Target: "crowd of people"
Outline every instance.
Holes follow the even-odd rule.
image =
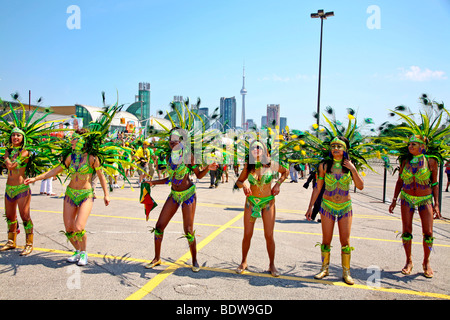
[[[48,144],[43,143],[41,138],[49,134],[49,129],[29,125],[30,121],[20,121],[16,116],[14,124],[6,122],[0,127],[5,143],[3,150],[4,165],[8,172],[5,193],[5,213],[8,230],[8,241],[0,248],[0,252],[17,248],[16,237],[20,230],[16,211],[18,207],[26,235],[26,245],[21,255],[29,255],[33,249],[33,224],[30,214],[31,193],[30,184],[40,181],[47,183],[63,176],[70,180],[66,188],[63,207],[64,233],[75,250],[68,260],[81,266],[88,264],[86,225],[95,197],[95,181],[99,180],[104,196],[105,207],[110,203],[110,193],[118,186],[117,180],[120,175],[125,181],[137,173],[139,186],[155,186],[170,183],[170,191],[152,231],[154,235],[154,258],[144,267],[151,268],[161,264],[161,247],[165,229],[180,206],[182,211],[184,236],[188,242],[192,258],[192,271],[200,272],[194,226],[197,198],[195,181],[210,173],[210,188],[216,188],[220,182],[229,182],[228,166],[232,165],[237,178],[234,189],[242,189],[246,198],[244,205],[244,232],[242,242],[242,261],[235,271],[242,274],[248,267],[247,259],[256,219],[262,218],[271,275],[276,277],[280,275],[275,263],[274,227],[275,223],[275,198],[280,192],[280,187],[290,175],[292,183],[297,181],[294,171],[303,176],[308,165],[311,173],[304,187],[313,186],[305,217],[310,221],[320,214],[323,241],[319,242],[322,265],[315,279],[322,279],[329,275],[330,254],[334,227],[338,223],[341,253],[342,277],[345,283],[352,285],[354,281],[350,274],[351,246],[350,239],[353,211],[349,189],[351,184],[362,190],[365,185],[360,171],[370,167],[366,159],[380,150],[398,156],[400,170],[389,212],[393,212],[399,198],[403,225],[402,239],[407,261],[401,273],[410,275],[413,267],[411,251],[412,241],[412,216],[417,208],[422,222],[424,256],[422,265],[425,278],[434,277],[429,257],[433,246],[433,219],[440,218],[438,190],[438,164],[448,157],[448,149],[435,141],[450,134],[450,129],[438,129],[428,120],[417,126],[410,116],[394,111],[409,124],[401,127],[406,134],[374,139],[369,143],[360,133],[354,116],[350,115],[347,127],[343,129],[339,122],[328,121],[327,137],[305,132],[296,132],[285,139],[279,135],[265,141],[256,133],[252,139],[239,145],[245,149],[241,161],[236,161],[236,154],[231,154],[219,148],[210,149],[212,161],[200,162],[195,160],[186,137],[191,128],[187,127],[188,121],[173,123],[172,128],[154,138],[127,137],[120,135],[114,140],[105,134],[116,109],[112,108],[109,114],[86,129],[75,130],[70,137],[56,143],[49,139]],[[41,193],[52,194],[46,186]],[[203,148],[209,144],[203,140]],[[215,161],[220,156],[221,161]]]

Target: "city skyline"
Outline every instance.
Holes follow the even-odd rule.
[[[320,24],[318,19],[311,19],[310,14],[320,9],[334,12],[335,16],[324,21],[321,99],[321,111],[327,106],[334,107],[339,120],[345,118],[347,107],[358,111],[358,119],[370,117],[378,124],[390,120],[387,113],[398,105],[405,105],[417,112],[419,95],[426,93],[432,98],[448,104],[450,100],[450,80],[449,41],[450,2],[445,0],[414,1],[398,0],[301,1],[288,0],[275,3],[270,1],[246,2],[231,0],[223,4],[197,0],[186,3],[182,1],[78,1],[74,4],[79,8],[79,20],[69,1],[39,2],[24,0],[17,2],[4,2],[0,5],[3,15],[0,26],[5,47],[0,54],[0,97],[7,101],[13,92],[19,92],[26,104],[31,89],[32,103],[43,96],[43,106],[83,104],[102,107],[101,91],[105,91],[107,103],[114,103],[118,92],[119,102],[127,106],[135,101],[136,85],[143,81],[151,84],[151,115],[158,110],[168,111],[173,96],[182,95],[194,101],[200,96],[203,105],[213,109],[219,106],[221,97],[241,96],[243,64],[245,60],[245,117],[258,123],[268,104],[281,104],[282,116],[289,118],[289,128],[308,129],[315,121],[312,115],[316,111]],[[237,124],[243,121],[238,103]]]

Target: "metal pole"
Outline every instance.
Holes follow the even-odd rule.
[[[321,84],[321,74],[322,54],[322,47],[323,27],[323,18],[320,18],[321,22],[320,44],[319,63],[319,68],[318,87],[318,91],[317,110],[317,124],[319,127],[320,119],[320,104]],[[318,137],[319,131],[317,129],[316,134]]]
[[[387,202],[386,201],[386,191],[387,175],[387,171],[386,164],[384,165],[384,169],[383,186],[383,203]]]
[[[443,183],[443,179],[444,163],[442,162],[440,163],[439,178],[439,193],[438,197],[439,201],[439,210],[441,213],[442,216],[442,195]]]

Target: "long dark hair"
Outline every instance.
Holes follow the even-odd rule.
[[[248,152],[247,165],[247,172],[251,172],[255,171],[256,167],[256,160],[253,156],[252,153],[252,149],[254,145],[258,142],[260,142],[262,146],[263,146],[263,150],[261,159],[261,163],[263,167],[270,167],[271,165],[270,157],[269,157],[267,148],[265,144],[258,141],[256,140],[251,143],[250,143]]]
[[[324,161],[324,165],[326,165],[326,173],[331,173],[331,169],[333,165],[333,158],[331,152],[331,142],[330,144],[330,158]],[[348,151],[344,151],[343,161],[345,159],[349,159],[348,152],[349,146],[350,148],[349,140],[346,138],[342,136],[338,136],[339,140],[342,140],[346,145],[346,150]],[[342,172],[344,173],[348,173],[349,171],[349,169],[343,166],[342,167]]]
[[[74,132],[80,135],[82,135],[88,132],[89,131],[85,128],[80,128],[78,129]]]

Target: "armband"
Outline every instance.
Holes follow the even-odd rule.
[[[94,167],[94,170],[97,171],[102,169],[101,165],[100,167]]]
[[[282,183],[278,180],[275,182],[277,183],[281,186]]]
[[[437,184],[438,186],[438,182],[434,182],[436,183],[432,183],[431,186],[432,187],[436,186]]]
[[[324,177],[320,177],[319,175],[318,179],[323,180],[324,180]]]

